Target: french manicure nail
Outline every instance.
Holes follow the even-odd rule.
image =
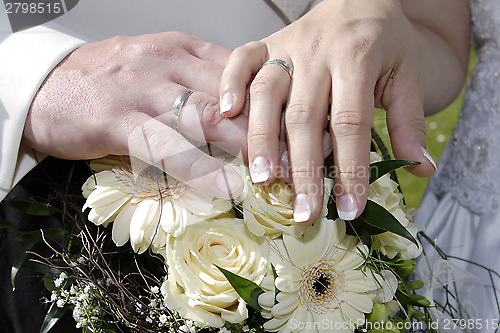
[[[296,196],[294,203],[294,210],[293,215],[295,223],[296,222],[304,222],[308,220],[309,220],[311,213],[311,203],[308,195],[303,193],[301,193]]]
[[[220,113],[222,114],[227,112],[231,110],[234,100],[234,95],[228,92],[224,94],[220,104]]]
[[[216,186],[221,192],[224,196],[229,196],[231,197],[239,195],[239,190],[243,187],[243,183],[241,177],[237,174],[223,169],[217,172],[216,179]]]
[[[430,154],[425,147],[421,147],[421,150],[424,156],[433,166],[436,171],[437,171],[437,166],[434,160]]]
[[[350,221],[354,219],[356,216],[358,209],[358,204],[356,199],[353,195],[349,194],[350,195],[344,195],[338,198],[337,201],[337,207],[339,218],[346,221]]]
[[[253,183],[261,183],[267,181],[270,177],[270,168],[271,170],[270,162],[265,158],[260,156],[255,158],[252,164],[251,173],[251,178]]]

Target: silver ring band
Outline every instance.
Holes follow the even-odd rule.
[[[179,94],[173,104],[172,111],[174,118],[174,130],[175,130],[179,133],[181,133],[179,126],[179,117],[183,106],[185,102],[188,98],[194,91],[190,89],[185,89]]]
[[[289,64],[286,62],[280,59],[271,59],[267,61],[261,66],[261,68],[269,64],[274,64],[278,65],[282,68],[287,72],[291,79],[293,78],[293,71]]]

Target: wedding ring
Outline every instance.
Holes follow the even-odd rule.
[[[282,68],[287,72],[291,79],[293,78],[293,71],[291,67],[290,67],[288,63],[280,59],[271,59],[267,61],[261,66],[261,68],[269,64],[274,64],[278,65]]]
[[[179,117],[183,106],[185,102],[188,98],[194,91],[190,89],[185,89],[179,94],[173,104],[172,111],[174,118],[174,130],[175,130],[179,133],[181,133],[179,126]]]

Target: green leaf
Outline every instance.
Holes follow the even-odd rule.
[[[403,291],[399,290],[397,290],[395,295],[398,300],[403,304],[404,304],[423,307],[429,307],[431,303],[428,299],[423,296],[416,294],[409,294]]]
[[[374,202],[368,199],[364,212],[352,223],[361,223],[356,220],[362,220],[360,221],[366,223],[371,226],[385,231],[389,231],[407,239],[412,242],[416,245],[419,246],[417,241],[411,234],[391,213],[381,206]],[[365,228],[368,230],[370,228]]]
[[[23,269],[27,269],[38,273],[44,274],[45,276],[49,276],[56,277],[60,275],[61,271],[58,269],[49,266],[39,262],[31,261],[26,261],[22,266]]]
[[[47,290],[51,292],[55,290],[56,290],[55,284],[54,283],[54,279],[53,277],[45,276],[43,278],[44,285]]]
[[[399,284],[398,289],[404,291],[411,291],[420,289],[424,286],[424,282],[419,280],[413,280],[409,281],[404,281]]]
[[[414,309],[413,308],[412,317],[413,317],[419,321],[424,321],[426,317],[425,314],[421,312]]]
[[[40,216],[48,216],[53,214],[59,211],[56,207],[44,203],[24,200],[12,200],[7,202],[8,205],[12,207],[29,215]]]
[[[11,269],[11,282],[13,290],[15,290],[15,280],[20,268],[22,267],[25,262],[27,254],[26,252],[32,249],[35,244],[38,243],[38,240],[33,240],[24,244],[21,248],[19,252],[14,261],[13,265]]]
[[[53,302],[49,309],[43,322],[41,328],[40,333],[48,333],[57,322],[66,312],[69,308],[67,307],[60,308],[54,303]]]
[[[273,264],[271,262],[271,267],[274,279],[275,282],[278,277],[278,275],[275,268]],[[280,292],[280,291],[276,286],[275,288],[275,296],[274,303],[276,304],[278,303],[276,298],[277,296]]]
[[[413,161],[399,160],[390,160],[388,161],[383,161],[377,162],[370,164],[369,169],[369,183],[372,183],[384,175],[393,171],[399,168],[416,165],[420,164],[420,162]]]
[[[346,233],[350,235],[356,236],[362,238],[380,234],[386,232],[385,230],[375,227],[367,223],[360,219],[356,219],[352,221],[346,221]]]
[[[374,127],[372,127],[372,141],[376,146],[380,152],[382,156],[383,160],[391,160],[391,158],[389,150],[381,138],[376,131]]]
[[[328,210],[327,217],[329,220],[335,220],[339,217],[336,205],[336,203],[333,198],[331,198],[327,206]]]
[[[402,260],[393,265],[396,272],[398,276],[403,277],[409,276],[414,274],[415,272],[415,261],[411,260]]]
[[[31,250],[36,244],[43,241],[41,230],[34,230],[29,232],[26,232],[18,236],[18,239],[25,242],[18,253],[14,261],[13,265],[11,269],[11,283],[14,291],[15,289],[15,280],[20,268],[25,266],[26,264],[27,251]],[[44,235],[45,239],[50,240],[57,240],[62,239],[64,234],[64,230],[57,228],[48,228],[43,230]]]
[[[243,219],[244,218],[243,213],[243,209],[242,205],[235,200],[231,200],[231,204],[233,208],[234,213],[235,213],[236,218],[241,219]]]
[[[258,296],[264,292],[261,287],[252,281],[237,275],[216,265],[215,265],[224,275],[228,281],[242,299],[249,305],[256,310],[259,311],[262,309],[258,303]]]
[[[14,225],[7,220],[3,218],[0,218],[0,229],[6,229],[8,228],[13,229],[17,229]]]

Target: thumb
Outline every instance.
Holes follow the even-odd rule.
[[[182,134],[191,139],[201,142],[210,142],[234,156],[247,156],[247,139],[248,117],[244,114],[240,114],[230,119],[221,115],[219,111],[220,107],[219,101],[215,98],[203,92],[194,92],[187,101],[179,115],[178,125]]]
[[[140,112],[136,112],[131,115],[127,122],[129,129],[122,138],[122,142],[128,147],[129,155],[140,159],[159,168],[168,174],[185,183],[211,196],[227,199],[238,196],[243,191],[243,182],[241,176],[230,166],[226,165],[220,160],[210,156],[197,147],[188,141],[180,134],[163,123],[160,119],[154,118]]]

